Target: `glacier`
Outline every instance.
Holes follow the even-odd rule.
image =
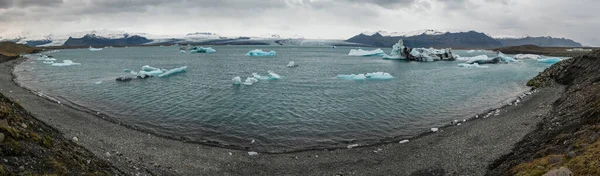
[[[175,68],[167,71],[157,76],[160,78],[167,77],[168,77],[173,75],[182,73],[187,72],[187,66],[182,66],[184,67]]]
[[[550,58],[540,59],[536,60],[541,63],[549,63],[553,64],[561,61],[562,59],[554,57],[552,57]]]
[[[348,55],[351,56],[383,56],[385,54],[384,51],[379,48],[378,48],[374,50],[363,50],[359,48],[360,49],[351,49]]]
[[[53,63],[50,65],[55,66],[69,66],[78,65],[82,65],[79,63],[75,63],[70,60],[63,60],[63,63]]]
[[[191,48],[190,49],[190,53],[215,53],[216,51],[216,50],[210,47],[193,47]]]
[[[470,64],[462,63],[463,64],[458,64],[458,67],[471,68],[489,68],[489,66],[482,66],[477,63]]]
[[[273,51],[266,52],[260,49],[256,49],[249,51],[247,54],[247,56],[274,56],[277,54],[275,53],[277,52]]]

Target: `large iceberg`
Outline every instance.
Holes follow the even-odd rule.
[[[402,59],[406,59],[405,51],[406,49],[403,44],[403,40],[399,40],[398,43],[394,44],[392,48],[390,55],[385,54],[383,55],[383,59],[391,60]]]
[[[551,64],[556,63],[562,61],[562,59],[554,57],[550,58],[540,59],[536,60],[541,63],[553,63]]]
[[[497,57],[491,58],[490,58],[486,55],[482,55],[471,57],[463,57],[457,58],[457,60],[462,61],[466,61],[466,64],[471,64],[475,63],[480,64],[494,64],[501,63],[516,62],[518,61],[513,58],[509,57],[501,53],[499,53]]]
[[[363,50],[359,48],[360,49],[351,49],[348,55],[351,56],[383,56],[385,54],[384,51],[379,48],[374,50]]]
[[[50,65],[55,66],[69,66],[78,65],[82,65],[79,63],[75,63],[70,60],[63,60],[63,63],[53,63]]]
[[[187,72],[187,66],[182,66],[184,67],[180,67],[178,68],[172,69],[163,73],[157,76],[160,78],[167,77],[177,74]]]
[[[511,57],[507,56],[501,52],[498,53],[498,58],[499,58],[504,62],[518,62],[518,61]]]
[[[458,64],[458,67],[471,68],[487,68],[490,66],[482,66],[477,63],[470,64],[464,63],[462,64]]]
[[[340,74],[335,77],[339,79],[356,80],[374,80],[381,79],[379,80],[388,79],[393,79],[394,77],[388,73],[384,72],[372,72],[374,73],[358,74]]]
[[[190,53],[215,53],[216,51],[216,50],[210,47],[204,48],[206,47],[193,47],[191,48],[190,49]]]
[[[518,54],[513,57],[516,59],[522,60],[525,59],[542,59],[542,56],[533,54]]]
[[[451,61],[456,60],[456,55],[454,55],[451,48],[442,49],[426,48],[412,48],[405,51],[408,52],[407,57],[408,60],[417,61],[429,62],[432,61]]]
[[[268,80],[269,78],[269,76],[262,76],[256,73],[252,73],[253,77],[261,80]]]
[[[277,52],[273,51],[266,52],[260,49],[256,49],[249,51],[247,54],[247,56],[274,56],[277,54],[275,53]]]
[[[90,46],[88,49],[90,51],[101,51],[104,49],[100,48],[94,48]]]

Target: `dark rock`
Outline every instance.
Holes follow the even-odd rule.
[[[128,77],[118,77],[117,76],[116,81],[121,82],[127,82],[132,80],[134,78]]]
[[[352,37],[346,41],[356,43],[381,47],[392,47],[398,40],[403,39],[406,47],[414,48],[421,47],[448,48],[446,47],[459,48],[490,48],[501,47],[503,44],[485,34],[474,31],[468,31],[470,32],[448,33],[450,32],[440,35],[421,35],[405,37],[404,36],[392,37],[383,36],[377,33],[370,36],[362,34]]]
[[[70,37],[63,45],[64,46],[77,47],[75,46],[84,47],[90,46],[92,47],[115,46],[122,46],[139,45],[153,41],[146,38],[136,35],[130,36],[126,34],[122,38],[118,38],[114,39],[101,37],[97,36],[94,34],[88,34],[81,38],[74,38]]]
[[[4,141],[5,137],[4,133],[0,133],[0,143],[2,143]]]
[[[571,151],[567,153],[567,157],[569,158],[573,158],[576,157],[576,152],[572,151]]]

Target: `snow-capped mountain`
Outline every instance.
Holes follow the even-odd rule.
[[[423,35],[441,35],[447,33],[447,31],[441,31],[429,29],[423,29],[425,30],[421,30],[406,32],[390,32],[379,30],[381,31],[371,32],[364,32],[360,34],[371,36],[375,34],[378,34],[382,36],[391,37],[407,37]]]

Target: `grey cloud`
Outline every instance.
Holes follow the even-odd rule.
[[[19,8],[23,8],[31,6],[56,6],[61,4],[65,1],[61,0],[0,0],[0,9],[6,9],[15,7]]]

